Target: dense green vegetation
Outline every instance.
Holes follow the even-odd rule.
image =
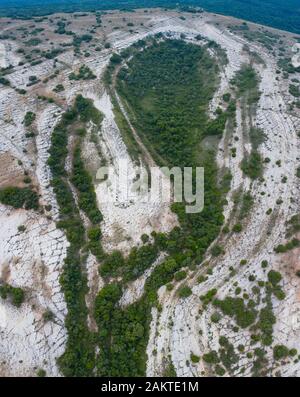
[[[300,34],[300,14],[298,6],[298,0],[267,0],[263,1],[253,0],[248,0],[247,2],[236,0],[135,0],[102,0],[100,5],[97,0],[87,0],[83,2],[80,0],[74,0],[70,1],[64,0],[0,0],[0,16],[15,16],[25,18],[29,18],[35,16],[46,15],[55,12],[65,12],[88,11],[113,9],[130,10],[134,8],[157,7],[178,7],[184,11],[194,11],[187,6],[198,6],[203,7],[208,11],[232,16],[290,31]]]
[[[101,122],[102,118],[98,111],[93,107],[92,102],[79,95],[76,99],[74,106],[63,114],[61,121],[55,126],[51,139],[50,155],[48,161],[52,174],[52,184],[60,210],[60,220],[58,224],[65,232],[70,245],[67,250],[67,256],[65,260],[63,272],[60,279],[68,310],[65,323],[68,333],[68,338],[65,353],[57,360],[61,370],[65,376],[91,376],[95,363],[95,348],[93,336],[88,329],[87,322],[87,311],[85,297],[87,292],[86,277],[83,270],[86,256],[81,252],[86,243],[85,234],[85,229],[69,184],[73,182],[79,193],[80,207],[85,211],[87,216],[94,222],[101,220],[101,215],[95,204],[95,196],[90,177],[86,172],[80,156],[80,136],[78,137],[72,171],[73,175],[68,175],[64,167],[67,154],[68,135],[76,130],[84,131],[85,123],[92,121],[96,123]],[[95,232],[91,235],[95,238]]]
[[[222,208],[224,192],[217,183],[217,169],[214,162],[214,151],[206,152],[201,145],[201,140],[208,135],[221,135],[227,121],[235,113],[231,101],[226,112],[218,111],[217,120],[213,122],[206,117],[207,106],[216,86],[218,69],[214,61],[208,56],[206,49],[171,40],[155,41],[146,44],[142,52],[136,52],[128,63],[128,71],[122,69],[117,79],[117,87],[122,99],[126,98],[130,116],[153,156],[161,164],[184,166],[204,165],[205,169],[205,208],[200,214],[186,214],[183,205],[174,205],[173,210],[178,214],[180,225],[167,235],[153,232],[151,243],[148,236],[142,236],[143,245],[139,248],[134,248],[126,259],[117,251],[110,255],[104,254],[101,247],[101,231],[98,224],[102,217],[97,208],[91,179],[85,168],[81,155],[80,144],[84,133],[77,135],[71,176],[64,170],[68,134],[81,124],[92,121],[97,125],[102,119],[90,102],[79,95],[73,107],[67,111],[53,133],[49,162],[53,176],[52,184],[60,207],[61,219],[58,225],[64,229],[70,244],[61,281],[68,307],[66,323],[68,331],[68,340],[66,352],[59,360],[60,367],[66,376],[91,376],[95,369],[98,376],[141,376],[145,375],[146,353],[152,305],[157,305],[157,288],[172,282],[183,280],[187,273],[179,270],[183,267],[192,267],[200,263],[207,248],[218,234],[223,222]],[[210,290],[201,300],[205,306],[211,302],[222,312],[234,318],[238,326],[244,328],[254,325],[259,313],[259,320],[256,325],[269,344],[273,325],[272,307],[258,313],[254,308],[256,303],[251,300],[246,304],[243,299],[227,297],[222,301],[214,298],[218,291]],[[86,284],[84,269],[85,257],[83,253],[88,247],[96,256],[100,263],[99,271],[107,283],[96,298],[94,315],[99,329],[98,335],[92,335],[86,327],[87,311],[85,304]],[[143,296],[135,303],[123,309],[119,304],[124,285],[140,276],[156,259],[161,250],[170,256],[155,268],[146,281]],[[221,375],[230,370],[237,358],[232,346],[228,341],[217,354],[218,365],[214,370]],[[87,230],[87,237],[68,183],[73,183],[79,197],[79,206],[95,225]],[[269,273],[270,293],[280,294],[277,277]],[[192,293],[190,287],[184,286],[178,290],[179,297],[185,299]],[[252,197],[244,199],[244,214],[251,208]],[[222,254],[223,248],[215,244],[211,253],[216,256]],[[117,282],[108,283],[110,277],[119,277]],[[152,67],[154,58],[159,73]],[[80,204],[80,195],[84,196],[84,205]],[[114,67],[110,64],[109,72],[114,74]],[[99,346],[99,353],[95,356],[95,346]],[[210,79],[206,78],[209,69]]]
[[[289,349],[286,346],[282,345],[275,345],[273,351],[273,355],[275,360],[280,360],[285,358],[288,357],[289,353]]]
[[[118,301],[121,295],[121,288],[116,284],[109,284],[101,290],[96,300],[95,307],[95,318],[99,327],[99,340],[100,352],[97,361],[97,376],[142,376],[145,372],[146,359],[145,344],[148,338],[148,333],[149,323],[151,319],[149,308],[145,298],[123,310],[118,305]]]
[[[114,251],[111,255],[107,255],[104,260],[99,269],[101,276],[105,278],[111,277],[122,276],[124,281],[131,281],[142,275],[145,270],[150,267],[157,257],[159,251],[158,244],[157,243],[153,244],[148,244],[143,246],[139,248],[134,247],[131,251],[128,257],[125,259],[119,251]]]
[[[78,201],[79,208],[85,212],[92,223],[96,224],[102,221],[102,216],[97,206],[97,201],[93,183],[92,178],[85,168],[84,163],[81,157],[81,153],[80,142],[79,142],[76,147],[74,151],[73,160],[73,173],[71,181],[78,191],[79,200]]]
[[[133,59],[128,62],[129,69],[123,68],[118,78],[118,90],[129,103],[138,119],[138,130],[143,132],[143,136],[153,148],[152,153],[156,153],[166,160],[168,164],[188,166],[196,162],[196,148],[205,132],[201,126],[208,123],[207,117],[203,111],[196,111],[206,106],[207,102],[212,96],[216,82],[217,65],[204,49],[200,47],[186,44],[182,41],[168,40],[161,43],[155,43],[141,53],[137,53]]]
[[[0,296],[3,300],[4,299],[10,298],[13,305],[17,306],[15,307],[20,307],[24,300],[24,291],[20,288],[14,287],[8,284],[2,284],[4,285],[0,285]]]
[[[6,205],[9,205],[15,208],[35,209],[36,210],[39,206],[39,202],[37,193],[29,188],[8,187],[0,189],[0,202]]]

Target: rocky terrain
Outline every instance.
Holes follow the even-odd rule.
[[[221,375],[225,366],[227,376],[252,376],[255,368],[263,376],[300,376],[300,370],[300,249],[297,238],[300,209],[299,179],[300,175],[299,36],[249,23],[230,18],[204,13],[187,13],[152,9],[126,13],[114,11],[101,15],[93,13],[59,14],[28,20],[0,19],[0,191],[10,186],[29,188],[38,193],[39,209],[24,209],[0,203],[0,286],[7,285],[24,290],[24,301],[17,306],[7,297],[0,296],[0,376],[33,376],[44,373],[48,376],[62,376],[57,360],[65,351],[68,335],[64,320],[68,311],[60,281],[69,242],[63,229],[57,226],[60,211],[51,181],[52,177],[48,161],[53,129],[79,94],[90,99],[103,117],[100,128],[90,123],[84,140],[82,155],[87,169],[92,176],[98,205],[103,217],[101,222],[102,246],[108,254],[118,249],[126,256],[134,246],[141,246],[141,234],[150,235],[152,231],[168,233],[180,223],[168,204],[155,200],[149,204],[133,199],[127,203],[102,199],[111,195],[111,190],[96,178],[97,170],[103,161],[112,167],[115,179],[119,174],[118,159],[127,160],[130,185],[134,184],[139,167],[131,155],[116,109],[115,97],[119,103],[119,111],[127,121],[132,134],[136,133],[121,99],[112,95],[103,80],[112,55],[122,51],[140,40],[159,34],[198,45],[213,41],[226,53],[227,60],[221,67],[219,85],[209,105],[209,114],[213,119],[218,108],[224,106],[224,94],[233,93],[232,80],[245,64],[253,67],[258,77],[259,98],[252,112],[246,107],[242,97],[236,99],[235,122],[226,128],[218,143],[216,158],[218,169],[230,171],[232,177],[224,208],[225,224],[229,232],[221,232],[213,244],[223,248],[221,255],[215,256],[208,249],[204,261],[191,268],[185,268],[187,278],[174,282],[171,291],[164,285],[158,290],[160,307],[153,307],[147,350],[147,376],[162,376],[168,359],[178,377]],[[271,325],[273,342],[265,347],[263,357],[257,349],[263,349],[252,328],[237,326],[234,316],[222,313],[206,295],[215,289],[214,294],[220,302],[230,295],[236,298],[246,294],[254,300],[258,317],[269,303],[276,321]],[[85,267],[88,289],[86,296],[89,330],[98,331],[93,315],[94,299],[105,283],[98,272],[99,260],[90,252]],[[263,161],[263,176],[254,180],[240,168],[244,158],[251,154],[254,144],[250,136],[251,128],[262,130],[265,136],[257,149]],[[139,300],[143,293],[145,282],[155,267],[164,261],[166,253],[162,253],[145,272],[123,288],[120,306],[125,307]],[[250,212],[240,222],[237,207],[237,195],[241,197],[248,193],[254,198]],[[156,164],[138,135],[135,139],[141,151],[140,163],[146,166]],[[80,74],[81,65],[87,65],[94,78],[69,79],[71,73]],[[70,134],[65,169],[72,170],[72,150],[74,137]],[[221,354],[222,346],[227,359],[218,361],[204,355],[214,352]],[[274,289],[280,284],[279,296],[266,290],[268,279]],[[184,298],[178,293],[184,284],[193,292]],[[293,239],[294,245],[285,249],[273,250]],[[272,282],[272,270],[281,275],[280,280]],[[232,231],[239,222],[243,225],[238,232]],[[85,215],[81,213],[83,224],[89,225]],[[294,230],[287,234],[293,217]],[[28,122],[28,112],[35,115]],[[163,185],[167,187],[167,182],[162,175]],[[212,370],[215,364],[221,368]],[[212,48],[212,57],[217,55]]]

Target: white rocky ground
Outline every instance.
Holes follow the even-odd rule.
[[[220,85],[210,105],[211,115],[220,104],[221,97],[229,88],[229,82],[244,62],[249,62],[249,56],[243,49],[245,41],[225,28],[228,18],[219,26],[213,23],[216,18],[208,14],[194,15],[187,14],[184,21],[175,13],[153,12],[141,16],[145,26],[135,26],[135,34],[122,29],[109,31],[104,34],[113,47],[99,52],[92,51],[89,57],[81,59],[75,58],[71,49],[58,56],[57,68],[61,73],[44,85],[27,87],[30,76],[35,75],[41,81],[53,73],[54,60],[47,60],[36,66],[18,65],[20,59],[16,53],[18,44],[6,41],[0,42],[0,67],[15,66],[14,71],[6,76],[14,87],[29,89],[24,97],[11,88],[0,87],[0,187],[13,183],[22,186],[24,170],[28,171],[41,196],[40,202],[44,205],[51,204],[52,209],[44,214],[0,206],[0,279],[25,289],[26,301],[18,310],[0,298],[0,375],[35,375],[37,368],[44,368],[49,376],[59,375],[55,360],[64,350],[66,332],[63,324],[66,308],[59,284],[59,279],[67,246],[66,238],[54,223],[58,216],[57,203],[49,184],[51,177],[47,161],[52,129],[66,106],[71,104],[76,94],[80,93],[94,100],[94,104],[105,116],[98,135],[102,154],[113,168],[114,177],[118,176],[117,159],[125,159],[128,164],[131,191],[138,169],[128,152],[115,121],[110,97],[99,82],[75,82],[68,79],[69,72],[77,69],[84,61],[100,79],[112,51],[124,49],[136,41],[149,35],[161,32],[177,37],[184,32],[186,40],[195,42],[194,37],[198,34],[215,41],[226,51],[229,63],[222,69]],[[268,140],[260,147],[261,155],[271,160],[265,167],[263,183],[253,182],[243,176],[239,166],[245,151],[250,151],[251,147],[243,135],[241,108],[238,103],[235,132],[221,140],[217,157],[219,166],[230,168],[233,178],[224,215],[228,221],[233,207],[232,196],[237,189],[250,190],[255,199],[255,206],[242,233],[229,237],[224,241],[225,253],[221,258],[211,260],[214,271],[205,283],[197,284],[197,276],[203,272],[201,267],[189,276],[188,284],[193,288],[193,295],[185,300],[178,299],[177,292],[180,282],[171,293],[162,287],[159,294],[163,309],[160,314],[154,308],[148,350],[147,376],[160,375],[165,357],[170,354],[178,376],[198,376],[207,369],[202,364],[187,365],[191,352],[200,356],[209,350],[218,349],[218,336],[226,334],[235,347],[242,343],[249,349],[249,331],[233,333],[230,322],[225,318],[217,325],[210,324],[211,308],[200,315],[200,296],[212,288],[218,288],[218,298],[226,296],[235,281],[248,292],[253,285],[247,280],[250,273],[255,273],[258,280],[266,278],[260,263],[265,259],[284,275],[284,287],[287,297],[283,302],[274,301],[274,309],[277,319],[274,334],[275,342],[300,349],[299,286],[294,272],[300,268],[298,251],[282,256],[274,255],[273,248],[284,240],[286,220],[299,211],[299,184],[294,173],[299,163],[299,139],[297,134],[300,130],[299,112],[289,113],[289,105],[293,100],[288,93],[286,82],[276,79],[276,61],[270,53],[254,43],[247,43],[252,51],[256,51],[264,60],[266,66],[254,65],[261,76],[260,89],[262,93],[254,123],[265,131]],[[116,200],[113,205],[106,199],[112,195],[111,187],[96,182],[97,199],[104,218],[102,228],[104,248],[109,251],[117,248],[127,253],[130,247],[140,244],[140,235],[153,231],[169,231],[178,221],[167,205],[156,200],[142,205],[134,198],[125,205]],[[88,305],[103,284],[97,272],[98,264],[91,254],[87,262],[88,284],[91,292],[87,295]],[[140,297],[146,279],[156,264],[130,285],[121,299],[121,305],[128,305]],[[25,113],[30,110],[38,114],[35,124],[37,135],[34,141],[25,138],[25,129],[22,123]],[[60,83],[64,85],[65,91],[55,95],[55,104],[46,104],[37,99],[37,94],[53,96],[53,88]],[[283,376],[300,376],[300,364],[290,364],[280,369]],[[55,322],[44,322],[42,315],[49,308],[55,315]],[[246,375],[250,375],[251,361],[244,356],[238,366],[246,365]],[[86,148],[85,157],[98,157],[91,143]],[[237,269],[236,275],[227,282],[230,265]],[[236,147],[236,158],[231,157],[229,147]],[[239,267],[240,259],[248,259],[247,266]],[[293,63],[297,68],[298,56],[295,48]],[[25,232],[18,232],[18,225],[26,225]],[[88,318],[91,329],[96,328],[93,319]],[[269,208],[273,208],[273,216],[265,214]],[[233,141],[233,135],[239,136],[239,141]],[[278,198],[282,198],[282,204],[275,204]],[[281,182],[283,176],[287,177],[286,184]],[[275,164],[281,159],[281,167]],[[267,356],[272,359],[270,349]]]
[[[20,59],[15,52],[17,48],[17,46],[12,42],[6,41],[8,42],[0,43],[0,66],[1,68],[5,68],[11,65],[15,66],[19,63]]]
[[[296,43],[293,47],[292,49],[294,53],[293,57],[292,58],[292,62],[294,67],[296,67],[296,68],[300,66],[300,43]]]
[[[8,375],[28,376],[34,375],[39,368],[44,368],[49,375],[58,375],[55,358],[63,353],[66,336],[64,325],[64,317],[66,313],[66,308],[60,288],[59,280],[66,251],[67,242],[62,232],[56,228],[55,222],[36,212],[21,210],[14,210],[1,206],[1,213],[0,217],[1,227],[0,247],[1,257],[0,271],[2,280],[16,287],[21,287],[25,292],[25,303],[18,309],[5,301],[1,300],[1,349],[1,376]],[[37,157],[32,146],[25,137],[25,132],[22,122],[26,111],[34,105],[34,101],[29,99],[25,102],[10,89],[1,89],[1,121],[2,131],[0,139],[1,185],[6,186],[13,183],[22,184],[26,169],[39,188],[41,196],[41,203],[51,205],[54,220],[57,216],[57,206],[52,192],[49,188],[50,177],[49,170],[46,164],[50,142],[51,131],[59,113],[59,108],[51,106],[40,112],[36,127],[39,133],[36,140]],[[54,322],[45,322],[42,315],[49,310],[54,314],[55,318]],[[24,232],[18,232],[18,225],[27,227]]]
[[[102,227],[104,247],[108,250],[116,249],[120,249],[126,252],[129,248],[141,243],[140,237],[144,233],[150,234],[153,230],[167,232],[177,225],[176,216],[170,211],[169,202],[161,203],[161,196],[164,192],[150,190],[144,193],[144,202],[141,202],[139,193],[135,192],[134,185],[141,168],[133,162],[128,153],[115,121],[111,101],[108,95],[105,91],[102,97],[94,102],[96,107],[104,114],[104,118],[101,131],[102,151],[106,158],[111,160],[112,172],[109,178],[109,185],[104,182],[98,184],[96,192],[98,199],[104,218],[104,222]],[[160,185],[165,191],[171,187],[167,184],[167,179],[160,173],[161,180]]]

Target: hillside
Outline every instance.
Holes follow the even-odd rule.
[[[0,18],[0,232],[0,376],[101,377],[124,376],[166,376],[291,377],[300,375],[300,300],[300,197],[299,193],[300,161],[300,90],[299,36],[226,16],[159,9],[140,9],[133,12],[108,12],[60,13],[27,20]],[[203,191],[202,211],[188,212],[190,195],[178,200],[182,189],[167,173],[174,167],[191,169],[194,178],[200,168],[200,178],[188,185],[191,195],[200,185]]]

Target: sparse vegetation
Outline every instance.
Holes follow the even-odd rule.
[[[295,248],[300,246],[300,241],[296,238],[292,239],[292,240],[285,244],[281,244],[275,247],[274,250],[277,253],[284,253]]]
[[[77,74],[73,72],[69,75],[69,79],[72,80],[87,80],[96,79],[96,76],[87,65],[83,65],[79,68],[79,72]]]

